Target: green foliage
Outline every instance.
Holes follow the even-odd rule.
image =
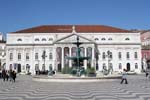
[[[81,68],[80,73],[82,75],[86,75],[86,70],[83,68]]]
[[[77,69],[73,67],[72,66],[70,74],[74,75],[74,77],[77,73]]]
[[[65,74],[69,74],[71,70],[71,68],[67,66],[66,66],[62,69],[62,73]]]
[[[95,67],[90,67],[86,69],[86,73],[89,74],[95,74],[96,72]]]
[[[78,69],[74,67],[72,67],[71,70],[70,74],[75,75],[73,76],[77,75],[77,71]],[[84,68],[80,68],[80,75],[85,75],[86,73],[85,69]]]

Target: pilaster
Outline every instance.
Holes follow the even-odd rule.
[[[85,59],[84,62],[84,68],[87,69],[87,59]],[[87,57],[87,48],[85,46],[84,51],[85,55],[84,53],[85,57]]]
[[[61,63],[62,61],[61,65],[63,69],[64,67],[64,47],[62,47],[62,58],[61,61],[62,59]]]
[[[72,51],[71,47],[69,47],[69,57],[71,57]],[[72,60],[70,58],[69,63],[69,67],[72,67]]]

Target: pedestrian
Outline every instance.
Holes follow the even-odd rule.
[[[6,70],[4,68],[2,71],[2,75],[3,81],[5,81],[6,75]]]
[[[9,77],[9,73],[6,69],[6,78],[8,82]]]
[[[122,76],[121,85],[125,80],[125,84],[128,84],[126,74],[127,76],[126,69],[123,69]]]
[[[15,83],[16,76],[16,72],[14,70],[12,73],[12,78]]]
[[[146,74],[146,77],[150,77],[150,67],[149,65],[146,69],[146,73],[145,71]]]

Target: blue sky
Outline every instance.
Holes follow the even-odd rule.
[[[86,25],[84,24],[97,25],[107,25],[121,28],[126,29],[150,29],[150,0],[0,0],[0,32],[7,34],[8,32],[12,32],[23,29],[37,26],[41,25],[60,24],[81,24]]]

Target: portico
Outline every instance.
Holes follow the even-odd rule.
[[[72,60],[68,59],[65,58],[68,57],[75,57],[77,55],[76,53],[77,47],[72,43],[74,43],[77,36],[82,40],[80,42],[84,43],[80,46],[81,53],[80,51],[80,55],[83,57],[90,57],[92,58],[88,60],[84,60],[81,65],[86,69],[88,67],[95,67],[95,55],[94,57],[95,51],[94,53],[95,46],[95,42],[91,41],[93,40],[86,39],[86,38],[81,36],[77,34],[71,34],[71,35],[64,37],[63,38],[56,41],[54,43],[56,50],[55,49],[56,53],[54,56],[56,56],[56,62],[55,66],[56,64],[55,68],[57,71],[61,71],[60,69],[64,68],[64,66],[71,67],[75,66],[74,65],[74,62]]]

